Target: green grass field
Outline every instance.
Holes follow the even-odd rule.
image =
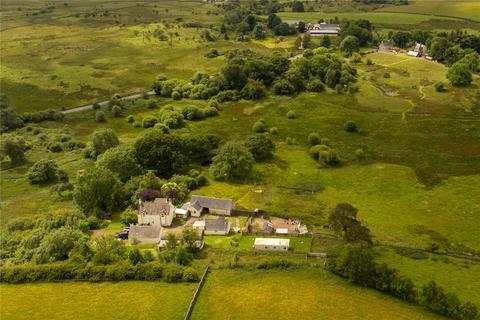
[[[192,319],[196,320],[205,319],[293,319],[433,319],[440,319],[419,308],[378,293],[371,290],[353,286],[342,280],[319,270],[309,269],[283,271],[273,270],[264,271],[214,270],[208,276],[192,315]]]
[[[79,283],[42,283],[15,285],[0,285],[0,307],[2,320],[15,320],[28,319],[32,320],[51,319],[116,319],[183,319],[194,290],[197,284],[168,284],[161,282],[137,282],[103,283]]]
[[[375,251],[380,254],[379,261],[385,262],[390,266],[398,270],[409,278],[413,280],[417,287],[420,287],[432,280],[436,281],[440,285],[457,295],[463,301],[470,301],[476,304],[480,304],[480,291],[478,288],[477,281],[480,277],[480,263],[468,260],[429,254],[420,255],[421,258],[413,259],[407,255],[403,254],[403,250],[398,250],[398,253],[394,250],[383,247]]]

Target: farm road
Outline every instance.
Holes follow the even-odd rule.
[[[66,114],[80,112],[92,109],[94,104],[89,104],[87,105],[81,106],[66,110],[62,111],[62,114]],[[120,100],[133,100],[137,99],[142,98],[145,94],[149,96],[155,95],[155,91],[148,91],[150,92],[140,93],[134,94],[120,98]],[[104,101],[97,103],[101,106],[106,106],[109,102],[109,100],[105,101]]]

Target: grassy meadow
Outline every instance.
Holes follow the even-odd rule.
[[[183,319],[197,284],[169,284],[162,282],[136,282],[102,283],[95,284],[89,283],[76,282],[74,283],[41,283],[14,285],[0,285],[0,307],[3,320],[15,320],[28,319],[32,320],[49,319],[110,319],[114,318],[121,319]]]
[[[302,269],[285,271],[271,270],[265,271],[213,270],[209,275],[195,306],[192,316],[193,320],[208,319],[293,319],[439,319],[438,315],[434,316],[417,307],[410,305],[368,289],[353,286],[342,280],[316,269]]]

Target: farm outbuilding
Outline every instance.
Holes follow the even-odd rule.
[[[254,248],[255,250],[272,251],[281,251],[285,252],[289,250],[290,239],[272,238],[257,238],[255,239]]]

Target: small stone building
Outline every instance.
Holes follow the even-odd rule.
[[[218,217],[218,219],[212,220],[214,219],[209,219],[205,220],[205,230],[204,228],[205,235],[226,235],[229,233],[230,229],[230,224],[228,220],[223,217]]]
[[[230,216],[232,211],[235,207],[234,202],[230,199],[216,198],[201,196],[193,195],[188,205],[188,209],[192,217],[200,217],[201,213],[205,213]]]

